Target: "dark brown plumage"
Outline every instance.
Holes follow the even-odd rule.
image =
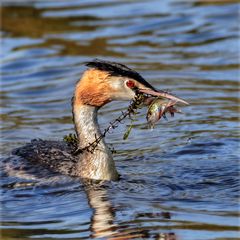
[[[23,158],[34,164],[40,164],[55,172],[61,172],[61,173],[73,176],[77,176],[79,169],[75,168],[74,167],[76,163],[80,159],[72,154],[75,150],[74,145],[65,143],[64,141],[50,141],[38,139],[34,139],[29,143],[24,146],[16,149],[11,152],[15,155],[21,156]]]

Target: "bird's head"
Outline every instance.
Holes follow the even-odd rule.
[[[157,90],[146,81],[140,74],[124,65],[118,63],[99,60],[96,59],[85,64],[90,68],[85,71],[80,81],[77,83],[74,97],[77,104],[92,105],[90,106],[100,107],[111,101],[116,100],[130,100],[134,98],[137,93],[141,93],[146,94],[149,96],[156,96],[161,97],[181,103],[188,104],[187,102],[173,95],[163,91]]]

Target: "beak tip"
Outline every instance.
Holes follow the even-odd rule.
[[[151,95],[157,97],[163,97],[168,99],[171,100],[181,103],[185,104],[186,105],[190,105],[189,103],[182,99],[170,94],[166,92],[161,91],[157,91],[150,89],[139,89],[140,92],[143,93]]]
[[[182,103],[186,105],[190,105],[191,104],[183,100],[181,100]]]

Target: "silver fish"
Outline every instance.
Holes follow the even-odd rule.
[[[148,109],[147,116],[147,120],[152,129],[156,123],[157,122],[163,117],[166,119],[166,114],[168,111],[173,118],[174,114],[174,113],[178,113],[182,112],[174,107],[174,106],[176,103],[176,101],[163,99],[161,98],[157,98],[153,100]]]

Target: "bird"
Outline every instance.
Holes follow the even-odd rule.
[[[72,109],[73,121],[78,141],[78,148],[83,149],[90,143],[95,141],[97,137],[100,138],[97,148],[93,152],[89,151],[84,151],[79,154],[74,154],[74,146],[63,141],[35,139],[21,147],[15,149],[12,153],[34,164],[38,164],[52,171],[71,176],[78,177],[85,179],[98,180],[115,181],[119,180],[119,174],[116,168],[111,151],[102,137],[101,139],[101,133],[97,118],[99,109],[105,105],[113,101],[120,101],[133,100],[137,93],[145,94],[145,96],[160,97],[187,104],[184,100],[164,91],[156,89],[148,82],[136,71],[123,64],[99,59],[94,59],[85,63],[87,68],[83,73],[79,81],[77,81],[72,99]]]

